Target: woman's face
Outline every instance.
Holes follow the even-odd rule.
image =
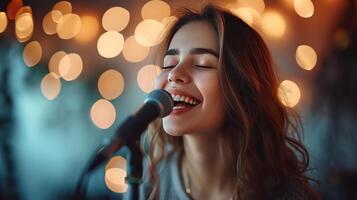
[[[223,100],[219,84],[218,63],[218,55],[219,49],[217,40],[217,36],[212,26],[207,22],[202,21],[200,22],[190,22],[177,31],[173,38],[165,55],[163,69],[156,81],[156,88],[163,88],[171,93],[176,103],[172,113],[163,119],[163,128],[168,134],[177,136],[187,134],[198,134],[204,132],[211,132],[216,130],[223,124],[224,113]]]

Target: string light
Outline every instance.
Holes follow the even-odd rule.
[[[110,159],[110,160],[105,167],[105,181],[106,185],[111,191],[119,193],[122,193],[127,191],[127,185],[125,182],[125,178],[127,173],[126,170],[126,163],[127,163],[126,159],[121,156],[115,156]],[[115,169],[113,170],[110,169]]]
[[[15,19],[19,16],[24,13],[28,13],[32,15],[32,10],[30,6],[24,6],[20,8],[19,8],[15,16]]]
[[[107,58],[111,58],[115,57],[120,54],[123,48],[124,44],[124,38],[122,34],[114,31],[108,31],[100,36],[99,40],[98,38],[97,47],[98,51],[101,56]]]
[[[173,16],[168,16],[170,17],[165,17],[161,22],[163,25],[165,30],[167,30],[177,21],[177,17]]]
[[[4,32],[6,30],[8,22],[7,17],[5,12],[0,12],[0,33]]]
[[[131,37],[127,38],[124,44],[123,51],[123,55],[126,60],[130,62],[136,63],[144,60],[149,54],[150,48],[148,47],[143,46],[136,42],[135,37],[133,36],[129,36]]]
[[[15,31],[16,37],[19,42],[25,42],[29,40],[32,36],[34,29],[34,25],[33,18],[31,13],[25,12],[27,13],[23,13],[17,16],[15,20]]]
[[[254,10],[258,11],[259,14],[262,14],[263,13],[265,9],[265,5],[264,0],[237,0],[238,7],[242,7],[254,9]]]
[[[279,85],[278,92],[278,96],[283,105],[287,106],[288,107],[292,107],[296,106],[299,101],[301,97],[301,93],[299,88],[295,82],[289,80],[285,80]]]
[[[334,43],[337,47],[341,49],[345,49],[349,46],[350,42],[350,37],[348,33],[347,34],[346,30],[340,29],[341,30],[337,30],[334,35]]]
[[[81,20],[79,16],[79,15],[71,13],[70,13],[63,16],[57,26],[56,30],[58,35],[61,39],[70,39],[75,37],[79,32],[81,28]]]
[[[59,71],[60,75],[64,80],[68,81],[72,81],[76,79],[81,74],[83,67],[83,63],[81,58],[80,55],[79,55],[75,53],[69,53],[71,54],[66,54],[66,55],[62,57],[59,63]]]
[[[41,91],[44,97],[45,97],[49,100],[54,100],[59,94],[61,90],[61,83],[59,77],[54,73],[51,72],[44,76],[41,82]]]
[[[126,171],[126,167],[127,163],[126,159],[121,156],[115,156],[111,158],[108,162],[105,167],[105,171],[106,170],[113,168],[119,168],[124,170],[125,171]]]
[[[253,16],[252,12],[250,8],[239,8],[233,11],[233,13],[237,15],[240,18],[246,23],[251,26],[253,25]]]
[[[312,16],[313,16],[314,12],[314,5],[312,1],[310,0],[294,0],[294,4],[293,2],[295,12],[300,16],[304,18],[308,18]]]
[[[123,193],[127,192],[128,188],[128,186],[125,182],[126,173],[123,169],[117,168],[111,168],[105,171],[105,182],[107,187],[113,192],[119,193]]]
[[[163,24],[155,20],[149,19],[143,21],[138,24],[135,30],[135,38],[137,42],[141,45],[148,47],[154,46],[158,44],[162,41],[163,38],[164,28]]]
[[[304,69],[307,70],[312,70],[315,66],[317,62],[317,55],[314,49],[311,47],[307,45],[301,45],[297,47],[296,52],[296,60],[299,66]]]
[[[127,27],[128,24],[130,19],[130,15],[129,11],[124,8],[120,7],[112,7],[105,12],[102,18],[102,24],[104,29],[108,31],[115,31],[119,32],[123,30]]]
[[[142,7],[141,12],[141,14],[143,19],[151,19],[156,20],[160,22],[161,21],[166,17],[169,17],[171,12],[170,6],[166,2],[159,0],[151,0],[153,1],[149,1]]]
[[[146,65],[140,69],[137,75],[137,80],[139,88],[146,93],[147,93],[151,92],[154,88],[154,81],[159,74],[160,74],[161,68],[155,65]]]
[[[72,13],[72,4],[70,2],[66,1],[61,1],[57,3],[53,6],[52,10],[54,10],[55,12],[55,10],[59,11],[62,15],[64,15]],[[54,20],[56,20],[55,18]]]
[[[98,34],[99,30],[99,23],[98,19],[94,16],[88,15],[81,17],[81,27],[80,31],[75,38],[78,41],[83,43],[92,41]]]
[[[103,99],[99,99],[101,100],[96,101],[92,106],[90,114],[92,122],[99,128],[102,129],[106,129],[112,126],[116,118],[116,112],[115,108],[113,104],[107,100]]]
[[[98,89],[103,98],[110,100],[112,100],[116,98],[121,95],[124,89],[124,79],[120,72],[112,69],[106,71],[99,77],[98,84]]]
[[[59,70],[59,64],[61,60],[66,54],[67,53],[63,51],[59,51],[55,53],[51,56],[51,57],[49,61],[49,66],[48,64],[49,70],[49,72],[53,72],[54,73],[59,77],[61,77]]]
[[[286,30],[286,23],[284,19],[280,13],[276,11],[272,10],[268,10],[270,11],[266,11],[262,16],[262,24],[261,24],[263,32],[269,36],[270,36],[274,38],[279,38],[283,36]]]
[[[42,24],[43,29],[46,34],[48,35],[52,35],[57,33],[57,22],[54,21],[53,17],[52,17],[54,12],[60,13],[59,11],[55,10],[56,11],[51,11],[47,13],[43,19]]]
[[[23,59],[25,63],[28,67],[32,67],[39,63],[41,59],[42,55],[42,49],[41,44],[37,41],[33,41],[29,43],[24,47],[23,54]]]

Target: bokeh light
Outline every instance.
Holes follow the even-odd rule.
[[[100,99],[94,103],[91,109],[90,114],[92,122],[99,128],[104,129],[106,129],[112,126],[116,118],[116,112],[115,108],[113,104],[107,100],[103,99]]]
[[[143,19],[151,19],[156,20],[160,22],[161,21],[166,17],[169,17],[171,12],[170,6],[166,2],[159,0],[151,0],[153,1],[148,1],[143,7],[141,10],[141,14]]]
[[[61,12],[63,16],[64,15],[72,13],[72,6],[70,2],[66,1],[61,1],[57,3],[53,6],[52,10],[56,10]],[[56,20],[55,18],[54,20]]]
[[[304,18],[308,18],[312,16],[313,16],[314,12],[314,5],[312,1],[310,0],[294,0],[294,4],[293,2],[295,12],[300,16]]]
[[[52,100],[56,98],[59,94],[61,90],[61,83],[59,77],[54,73],[51,72],[44,76],[41,82],[41,91],[44,97],[46,97],[48,100]]]
[[[23,54],[23,59],[25,63],[28,67],[32,67],[39,63],[40,59],[41,61],[42,53],[42,49],[41,44],[37,41],[33,41],[29,43],[24,47]]]
[[[257,11],[261,14],[264,12],[265,6],[264,0],[237,0],[237,3],[239,7],[251,8]]]
[[[30,13],[32,16],[32,10],[30,6],[23,6],[25,7],[21,7],[20,10],[19,8],[15,16],[15,19],[19,16],[24,13]]]
[[[115,31],[119,32],[126,28],[126,27],[128,24],[130,19],[130,15],[129,11],[124,8],[120,7],[112,7],[105,12],[102,18],[102,24],[104,29],[108,31]]]
[[[160,67],[159,67],[155,65],[146,65],[139,70],[137,77],[137,81],[140,89],[146,93],[147,93],[151,92],[154,88],[154,82],[156,78],[160,73],[161,71]]]
[[[349,35],[346,30],[340,29],[336,31],[333,38],[334,39],[334,43],[338,48],[343,49],[347,48],[350,44],[350,40],[351,40]]]
[[[75,38],[77,41],[85,43],[91,41],[95,39],[99,32],[99,23],[98,19],[94,16],[88,15],[86,15],[81,17],[81,27],[80,31],[76,37]]]
[[[33,18],[31,13],[24,13],[16,17],[15,22],[15,31],[16,37],[19,42],[25,42],[29,40],[32,36],[34,28],[34,23]]]
[[[170,17],[165,17],[161,22],[163,25],[165,30],[167,30],[177,21],[177,17],[173,16],[168,16]]]
[[[311,47],[307,45],[301,45],[297,47],[296,52],[296,60],[299,66],[304,69],[306,70],[310,70],[314,68],[317,62],[317,55],[314,49]]]
[[[98,89],[103,98],[110,100],[112,100],[116,98],[121,95],[124,89],[124,78],[121,74],[121,73],[115,70],[111,69],[106,71],[99,77],[98,84]]]
[[[267,11],[262,15],[262,19],[261,23],[262,29],[265,34],[274,38],[279,38],[283,36],[286,30],[286,23],[284,19],[280,13],[276,11],[270,10],[271,11]]]
[[[68,81],[72,81],[76,79],[81,74],[83,67],[83,63],[81,58],[78,54],[74,53],[69,53],[71,54],[66,54],[66,55],[62,57],[59,63],[59,71],[60,75],[64,80]]]
[[[133,36],[129,36],[131,37],[127,38],[124,44],[123,51],[123,55],[126,60],[134,63],[142,61],[149,55],[150,49],[151,48],[143,46],[136,42],[135,37]]]
[[[53,19],[52,17],[53,13],[53,12],[57,12],[58,13],[59,11],[51,11],[47,13],[44,17],[42,22],[42,26],[44,31],[47,35],[52,35],[57,33],[57,24]]]
[[[162,41],[164,32],[164,25],[161,23],[155,20],[149,19],[143,21],[138,24],[135,30],[135,38],[138,43],[144,46],[149,47],[154,46],[158,44]]]
[[[0,33],[4,32],[6,30],[8,22],[7,17],[5,12],[0,12]]]
[[[114,31],[109,31],[107,32],[102,34],[98,40],[97,44],[97,48],[100,55],[106,58],[112,58],[117,56],[118,55],[119,55],[123,48],[124,44],[124,38],[122,34]]]
[[[7,8],[7,13],[8,19],[13,20],[14,20],[17,12],[22,6],[23,8],[23,4],[22,0],[12,0],[8,3]]]
[[[232,10],[232,14],[233,13],[243,20],[243,21],[252,27],[260,27],[261,25],[261,14],[256,10],[252,8],[248,7],[240,7],[240,8]]]
[[[76,14],[75,14],[70,13],[63,16],[57,25],[57,33],[60,38],[65,39],[70,39],[76,36],[79,32],[81,28],[81,21],[80,17]]]
[[[59,21],[62,20],[63,16],[62,12],[58,10],[52,10],[51,15],[52,20],[56,23],[57,23],[61,22]]]
[[[239,8],[233,11],[233,13],[237,15],[240,18],[246,23],[251,26],[253,25],[253,15],[250,8]]]
[[[125,178],[127,174],[123,169],[117,168],[111,168],[105,171],[105,181],[106,185],[112,192],[121,193],[127,192],[128,188],[128,186],[125,182]]]
[[[113,168],[119,168],[124,170],[125,172],[126,170],[126,159],[121,156],[115,156],[111,158],[108,162],[105,167],[105,171],[106,170]]]
[[[49,72],[53,72],[54,73],[59,77],[61,76],[59,70],[59,64],[61,60],[66,54],[67,53],[63,51],[59,51],[55,53],[51,56],[51,57],[49,61]]]
[[[300,90],[296,83],[293,82],[289,80],[285,80],[279,85],[278,92],[278,96],[283,105],[287,106],[288,107],[294,107],[299,102],[301,95]]]

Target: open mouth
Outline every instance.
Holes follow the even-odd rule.
[[[179,109],[187,107],[193,107],[201,103],[201,101],[193,97],[181,95],[175,94],[171,94],[174,101],[174,105],[173,109]]]

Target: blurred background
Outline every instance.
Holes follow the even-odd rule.
[[[118,124],[141,105],[146,95],[153,87],[153,80],[160,71],[159,66],[154,66],[155,49],[160,42],[162,32],[176,19],[172,15],[177,8],[184,7],[199,9],[209,1],[229,9],[261,34],[271,50],[281,82],[278,93],[284,105],[294,108],[301,116],[304,128],[303,140],[310,153],[310,166],[309,175],[319,181],[314,186],[324,199],[357,199],[357,117],[357,43],[357,0],[223,0],[219,1],[161,0],[106,0],[46,1],[24,0],[1,0],[0,5],[0,199],[23,200],[43,200],[70,199],[81,172],[92,154],[111,139]],[[125,150],[121,150],[104,166],[91,174],[88,187],[87,199],[120,199],[128,187],[123,183],[126,172]]]

